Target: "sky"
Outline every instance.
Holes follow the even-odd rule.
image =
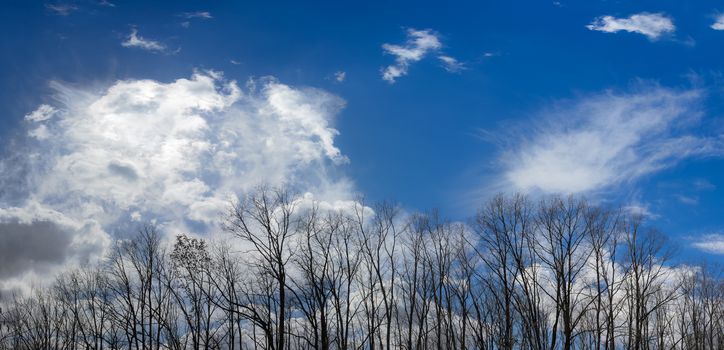
[[[213,234],[228,203],[260,183],[292,185],[305,198],[336,209],[362,197],[368,202],[391,200],[410,212],[439,208],[451,220],[467,220],[485,200],[498,193],[524,192],[535,198],[551,195],[581,195],[594,203],[644,215],[650,225],[669,236],[682,261],[720,261],[724,255],[724,120],[724,6],[713,1],[578,1],[362,2],[120,1],[7,1],[0,3],[0,108],[0,288],[10,288],[51,275],[62,268],[99,258],[115,240],[143,223],[153,223],[166,233]]]

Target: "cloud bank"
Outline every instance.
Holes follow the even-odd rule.
[[[23,147],[0,159],[0,183],[16,190],[0,193],[0,229],[11,233],[1,248],[0,287],[9,288],[50,268],[91,260],[102,255],[120,231],[132,231],[143,222],[155,222],[162,231],[172,234],[184,232],[205,233],[214,231],[220,215],[238,195],[261,183],[284,185],[312,193],[307,195],[333,204],[352,198],[352,184],[338,173],[337,166],[348,161],[335,144],[334,119],[346,102],[320,89],[290,87],[271,78],[251,81],[243,87],[234,81],[227,81],[218,72],[197,72],[191,77],[168,82],[149,80],[121,80],[102,90],[76,88],[60,83],[52,83],[57,104],[40,106],[26,117],[28,136]],[[33,248],[33,242],[51,241],[47,251]],[[40,128],[44,130],[44,137],[36,137]]]
[[[652,40],[656,40],[666,34],[670,34],[674,32],[676,28],[671,18],[661,13],[646,13],[644,12],[624,18],[618,18],[611,16],[603,16],[596,18],[593,22],[586,26],[589,30],[598,31],[609,33],[616,33],[622,31],[641,34]]]

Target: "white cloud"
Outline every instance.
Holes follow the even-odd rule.
[[[346,72],[342,71],[336,71],[334,75],[334,79],[338,82],[344,82],[346,78]]]
[[[124,47],[133,47],[140,48],[146,50],[158,52],[162,52],[166,50],[166,46],[159,42],[141,37],[138,33],[137,29],[133,28],[126,40],[120,44]]]
[[[209,12],[205,11],[198,11],[196,12],[188,12],[183,14],[183,17],[190,19],[194,18],[207,19],[212,19],[213,17]]]
[[[443,67],[449,72],[459,72],[465,69],[466,68],[464,64],[460,62],[456,59],[450,56],[442,55],[441,55],[437,58],[443,63]]]
[[[343,100],[324,91],[311,88],[294,88],[270,78],[253,81],[246,90],[215,72],[198,72],[190,78],[166,82],[150,80],[127,80],[115,82],[102,91],[72,87],[61,83],[51,83],[58,104],[50,109],[45,104],[29,115],[45,115],[52,109],[54,118],[32,118],[54,136],[50,138],[37,137],[31,129],[28,135],[40,139],[28,142],[30,148],[21,160],[0,159],[0,168],[17,169],[11,173],[0,172],[0,184],[14,184],[23,191],[0,197],[0,223],[50,221],[70,230],[68,242],[73,242],[69,256],[89,251],[99,256],[115,232],[135,229],[138,221],[155,220],[162,231],[172,234],[184,232],[205,233],[216,231],[219,216],[238,195],[261,183],[276,185],[285,184],[299,190],[314,193],[314,199],[332,202],[352,199],[352,183],[343,176],[336,175],[336,165],[346,163],[347,159],[333,142],[338,132],[332,127],[336,115],[344,105]],[[63,261],[74,262],[77,258],[69,257]]]
[[[76,6],[71,4],[67,4],[59,3],[57,4],[47,4],[45,5],[48,10],[58,15],[63,16],[67,16],[71,13],[77,10],[79,8]]]
[[[676,195],[676,198],[682,203],[688,205],[698,205],[699,201],[698,197],[696,196],[690,196],[679,194],[681,195]]]
[[[643,13],[635,14],[626,18],[618,18],[611,16],[603,16],[596,18],[593,22],[586,26],[590,30],[612,33],[623,31],[634,33],[638,33],[646,36],[651,40],[655,40],[659,38],[663,35],[673,33],[676,29],[671,18],[661,13],[647,13]]]
[[[53,107],[46,104],[41,104],[36,110],[29,114],[25,116],[25,120],[33,122],[38,122],[47,120],[53,117],[54,114],[57,113],[57,109]]]
[[[700,115],[699,108],[703,92],[697,90],[679,91],[656,86],[649,86],[632,93],[621,93],[609,92],[584,98],[538,117],[538,126],[529,131],[517,127],[508,149],[499,157],[504,169],[500,186],[516,190],[571,194],[601,190],[613,185],[632,182],[646,175],[674,165],[682,160],[690,157],[722,154],[722,140],[714,136],[710,138],[687,133],[687,127],[698,123]]]
[[[660,216],[651,211],[648,204],[634,203],[621,207],[623,211],[631,215],[640,216],[644,218],[656,219]]]
[[[409,67],[412,63],[420,61],[423,58],[430,52],[439,50],[442,46],[437,34],[429,29],[423,30],[407,29],[407,40],[405,44],[401,45],[388,44],[388,43],[383,44],[383,49],[385,53],[395,56],[396,63],[385,68],[382,73],[383,79],[393,84],[396,79],[407,74]]]
[[[698,240],[692,244],[693,247],[708,253],[724,255],[724,234],[708,234],[703,236]]]
[[[719,14],[718,16],[717,14],[715,21],[710,27],[715,30],[724,30],[724,14]]]

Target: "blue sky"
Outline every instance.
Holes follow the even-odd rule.
[[[671,236],[686,258],[719,260],[724,250],[724,216],[721,207],[724,183],[723,67],[724,7],[713,1],[602,1],[410,2],[304,3],[298,2],[182,1],[65,1],[6,1],[1,5],[0,72],[0,136],[3,147],[3,185],[16,187],[0,195],[1,221],[54,220],[96,236],[98,247],[128,222],[153,218],[171,228],[204,230],[207,224],[188,213],[202,203],[207,207],[258,179],[297,183],[318,197],[335,204],[361,194],[371,201],[391,199],[412,211],[437,207],[450,217],[460,221],[470,216],[484,199],[497,192],[525,191],[534,196],[556,193],[583,195],[596,202],[645,213],[655,227]],[[114,116],[149,120],[149,126],[133,132],[154,139],[159,128],[190,128],[190,120],[205,124],[182,138],[162,139],[159,148],[178,142],[204,146],[196,167],[160,175],[141,166],[150,160],[131,143],[118,150],[130,135],[108,135],[108,128],[125,128]],[[185,93],[203,90],[189,106],[200,110],[201,119],[175,119],[166,109],[136,101],[144,88],[155,89],[163,107],[184,104]],[[114,181],[108,174],[121,175],[123,181],[147,180],[167,187],[161,197],[174,200],[156,203],[138,193],[128,194],[126,185],[93,188],[94,181]],[[212,133],[231,130],[247,140],[223,152],[251,154],[229,169],[208,154],[229,145]],[[62,178],[64,172],[87,180],[66,198],[52,186],[74,189],[72,181]],[[156,215],[163,204],[174,208],[180,217]],[[174,198],[178,192],[197,193],[195,198]],[[219,104],[198,108],[208,96]],[[231,185],[230,174],[241,177],[241,185]],[[88,149],[103,151],[98,161]],[[267,156],[274,161],[261,161],[252,154]],[[93,144],[79,133],[92,133]],[[297,117],[298,108],[309,112]]]

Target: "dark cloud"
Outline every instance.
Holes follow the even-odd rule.
[[[30,223],[10,222],[0,223],[0,279],[18,276],[29,270],[42,270],[57,264],[63,263],[71,252],[72,233],[49,221],[38,221]]]

